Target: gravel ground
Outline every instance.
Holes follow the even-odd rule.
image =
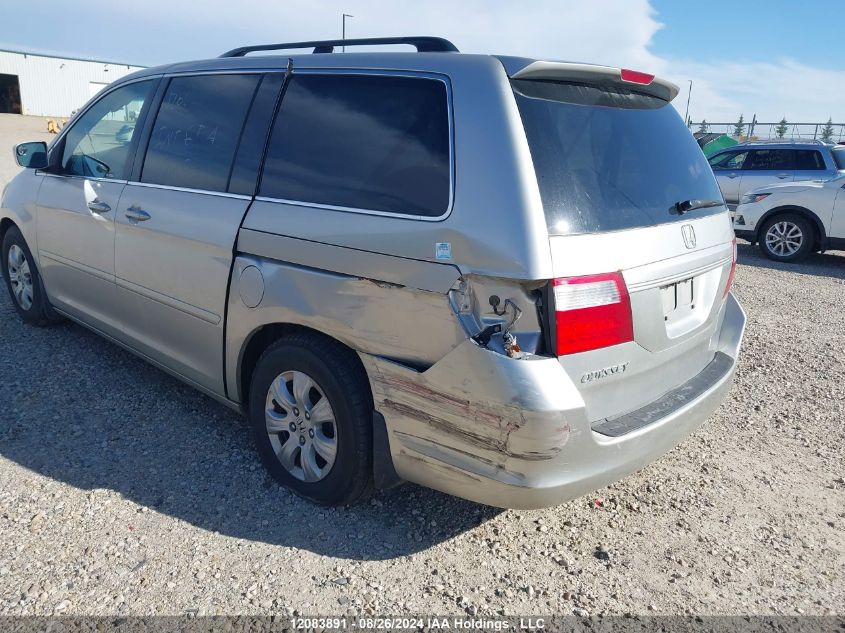
[[[774,265],[747,246],[741,246],[736,291],[749,316],[744,353],[734,389],[722,407],[698,432],[658,462],[612,486],[558,507],[539,511],[499,511],[408,484],[357,507],[328,510],[312,506],[273,484],[257,463],[246,427],[237,415],[82,328],[68,324],[40,330],[21,324],[4,290],[0,302],[0,615],[81,614],[375,614],[423,613],[458,614],[842,614],[845,610],[845,489],[843,462],[845,253],[817,255],[801,266]]]
[[[365,506],[334,510],[319,509],[274,486],[257,465],[246,429],[234,414],[78,326],[37,329],[20,324],[5,293],[0,300],[0,379],[4,394],[0,407],[0,614],[287,613],[326,613],[343,611],[473,613],[680,613],[842,613],[845,559],[842,439],[845,320],[840,309],[845,288],[845,257],[825,254],[800,267],[772,266],[748,248],[742,248],[736,289],[750,315],[745,351],[734,391],[718,413],[688,441],[642,472],[589,496],[549,510],[500,512],[410,485],[380,496]]]

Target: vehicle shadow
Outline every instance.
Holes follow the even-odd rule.
[[[109,489],[151,510],[230,537],[309,550],[319,554],[353,560],[384,560],[419,552],[470,529],[500,514],[501,510],[475,504],[410,484],[376,495],[371,502],[347,508],[323,508],[301,499],[274,483],[258,462],[248,427],[239,415],[81,327],[68,323],[48,328],[35,328],[21,324],[4,289],[0,288],[0,346],[20,351],[0,357],[0,383],[4,392],[0,405],[0,455],[39,474],[84,490]]]
[[[786,263],[776,262],[765,257],[758,247],[738,240],[737,244],[738,258],[738,263],[755,267],[792,272],[809,275],[828,277],[845,280],[845,252],[839,251],[829,251],[823,254],[817,253],[812,253],[805,259],[796,263]]]

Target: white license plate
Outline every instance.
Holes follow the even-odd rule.
[[[677,310],[688,311],[694,307],[694,279],[691,278],[661,287],[661,295],[663,306],[664,318],[669,319]]]

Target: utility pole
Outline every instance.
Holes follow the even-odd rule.
[[[693,82],[692,80],[689,80],[688,98],[686,107],[685,122],[689,122],[689,107],[690,103],[692,86]]]
[[[345,28],[346,19],[354,17],[353,15],[344,13],[342,15],[342,39],[345,40],[346,38],[346,26]],[[345,52],[345,46],[343,46],[341,51]]]

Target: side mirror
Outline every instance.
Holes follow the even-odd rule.
[[[14,147],[15,158],[18,165],[25,168],[42,169],[48,167],[47,146],[45,142],[40,141],[38,142],[32,142],[22,143]]]

